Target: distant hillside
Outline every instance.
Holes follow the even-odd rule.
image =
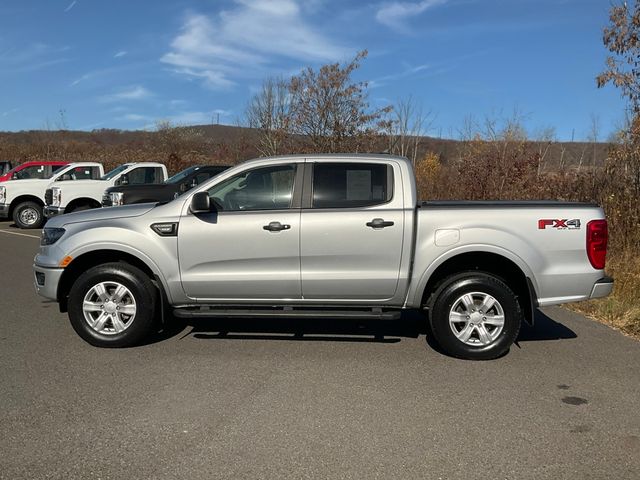
[[[198,125],[187,127],[177,127],[164,132],[103,129],[90,131],[51,131],[41,130],[14,132],[0,132],[0,160],[9,160],[15,163],[36,159],[57,158],[69,160],[98,160],[108,164],[130,161],[154,160],[167,161],[178,157],[181,163],[205,162],[210,163],[233,163],[258,156],[259,131],[250,128],[222,125]],[[610,145],[606,143],[566,142],[540,143],[532,142],[531,146],[545,156],[546,169],[556,169],[562,166],[566,167],[603,165]],[[436,153],[444,164],[456,161],[463,141],[422,136],[420,140],[420,156],[429,151]],[[385,150],[383,145],[378,152]]]

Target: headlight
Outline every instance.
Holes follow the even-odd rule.
[[[122,192],[112,192],[109,194],[110,196],[112,206],[119,206],[124,204],[124,193]]]
[[[62,237],[65,232],[65,228],[47,228],[45,227],[42,232],[42,235],[40,244],[43,246],[51,245],[58,241]]]
[[[0,186],[0,203],[4,204],[5,202],[6,204],[6,187],[4,186]]]
[[[60,206],[62,202],[62,191],[60,187],[52,187],[52,206]]]

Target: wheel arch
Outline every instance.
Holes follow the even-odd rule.
[[[103,207],[101,203],[90,197],[80,197],[72,200],[65,208],[65,212],[69,213],[79,206],[86,205],[90,206],[90,208],[98,208]]]
[[[43,207],[44,207],[44,203],[42,199],[34,195],[28,194],[24,194],[18,196],[11,202],[8,215],[12,219],[15,208],[22,203],[27,201],[31,201],[36,203]]]
[[[62,312],[67,311],[67,306],[68,296],[73,283],[81,273],[92,267],[102,264],[116,262],[122,262],[133,266],[139,269],[149,277],[159,290],[162,296],[166,296],[166,286],[157,266],[147,259],[133,253],[115,248],[106,248],[85,252],[74,258],[71,262],[65,269],[58,283],[57,298]]]
[[[527,322],[532,326],[534,317],[534,312],[537,307],[537,297],[533,277],[512,259],[505,255],[490,251],[477,250],[459,253],[444,259],[430,269],[430,274],[424,280],[424,286],[418,290],[420,307],[429,306],[432,294],[436,291],[444,279],[457,273],[479,271],[495,275],[500,278],[513,290],[517,297]]]

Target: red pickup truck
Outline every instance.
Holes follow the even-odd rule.
[[[23,163],[10,170],[6,173],[0,176],[0,182],[15,179],[45,179],[50,177],[57,170],[63,166],[68,164],[70,162],[64,161],[33,161]]]

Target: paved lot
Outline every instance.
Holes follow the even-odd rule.
[[[428,346],[416,316],[392,323],[247,320],[201,322],[179,326],[144,346],[123,350],[102,350],[81,342],[55,304],[43,303],[32,290],[31,265],[39,240],[0,222],[0,249],[2,253],[0,313],[0,478],[283,478],[556,479],[640,479],[640,344],[606,327],[556,307],[539,313],[536,328],[524,330],[518,343],[505,358],[489,362],[471,362],[447,358]]]

